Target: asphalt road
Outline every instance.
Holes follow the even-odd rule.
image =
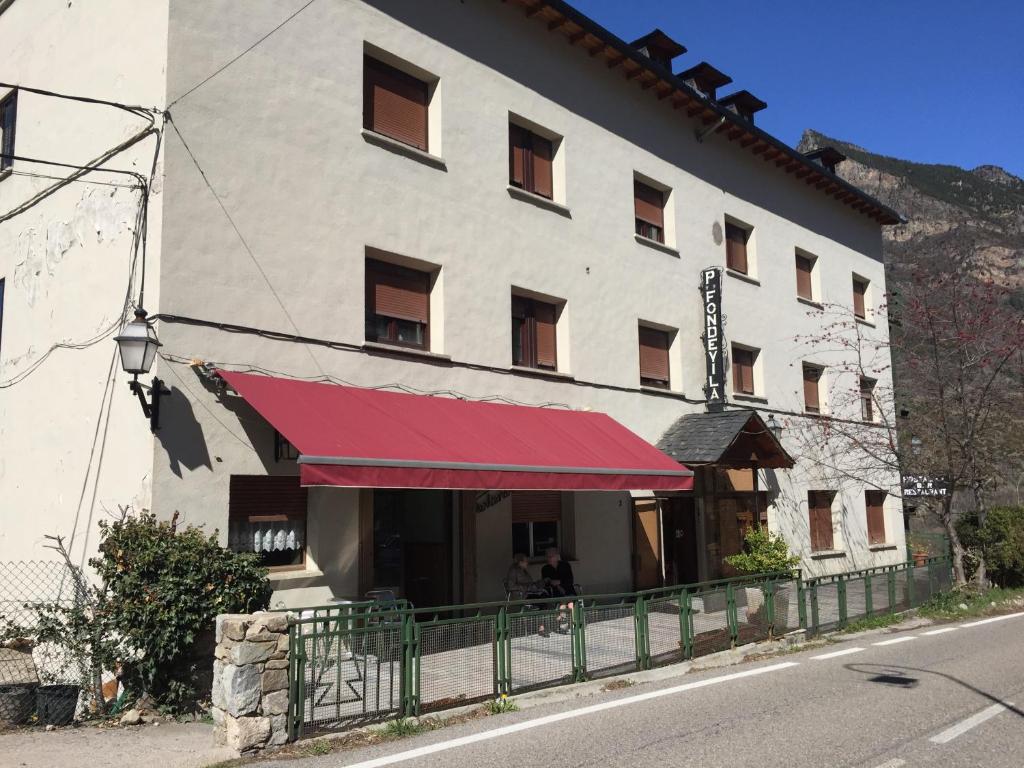
[[[1021,768],[1024,764],[1024,613],[1008,617],[870,636],[748,664],[684,676],[477,721],[389,743],[300,761],[302,768],[410,766],[506,766],[513,768],[588,766],[659,766],[829,768],[969,768]]]

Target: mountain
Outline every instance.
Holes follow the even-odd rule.
[[[990,279],[1012,291],[1011,304],[1024,312],[1024,180],[995,165],[983,165],[969,171],[952,165],[924,164],[876,154],[856,145],[807,129],[797,148],[804,152],[823,146],[833,146],[849,158],[836,168],[839,175],[904,215],[909,220],[906,224],[884,228],[887,278],[897,290],[910,268],[924,264],[935,253],[958,243],[969,243],[979,256],[979,278]]]

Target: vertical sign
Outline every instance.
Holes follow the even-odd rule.
[[[706,379],[704,388],[708,412],[722,411],[725,403],[725,369],[721,304],[721,269],[716,267],[709,267],[701,271],[701,290],[703,309],[703,344],[705,352],[706,370]]]

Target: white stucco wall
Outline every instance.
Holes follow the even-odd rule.
[[[43,535],[61,535],[71,544],[76,562],[95,554],[97,521],[122,505],[150,507],[152,443],[148,427],[120,369],[109,330],[121,315],[131,271],[131,243],[140,194],[124,186],[131,178],[97,171],[62,189],[29,210],[0,224],[0,278],[6,281],[0,360],[0,560],[52,559]],[[156,107],[164,104],[167,18],[165,1],[101,0],[73,4],[63,0],[17,0],[0,13],[0,39],[4,48],[1,81],[74,95]],[[107,106],[79,103],[21,91],[18,97],[16,155],[73,164],[89,161],[146,127],[146,120]],[[6,213],[69,173],[68,169],[15,160],[13,174],[0,181],[0,214]],[[148,176],[156,141],[151,137],[108,162],[108,168],[130,169]],[[159,273],[160,201],[159,184],[150,206],[148,266],[152,277]],[[158,280],[150,279],[146,308],[158,310]],[[64,348],[48,353],[55,344],[80,345],[107,334],[85,349]]]

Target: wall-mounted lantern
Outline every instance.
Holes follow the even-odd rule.
[[[135,319],[124,326],[120,335],[114,338],[118,345],[122,367],[125,372],[133,375],[133,379],[129,382],[129,386],[139,399],[145,416],[150,419],[151,430],[155,433],[159,428],[159,405],[161,397],[170,393],[159,379],[154,377],[150,388],[138,382],[138,376],[148,374],[155,360],[157,350],[161,345],[154,329],[146,320],[147,312],[140,307],[135,312]],[[150,394],[147,400],[147,389]]]

